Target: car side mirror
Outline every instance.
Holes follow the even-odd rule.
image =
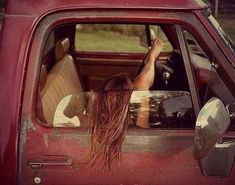
[[[230,123],[230,117],[228,112],[221,100],[217,98],[213,97],[206,103],[199,113],[197,118],[195,130],[194,151],[194,156],[199,162],[200,167],[204,176],[216,176],[223,177],[228,176],[232,168],[235,154],[235,142],[232,140],[228,140],[221,138],[226,131]]]

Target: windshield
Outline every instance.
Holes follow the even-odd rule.
[[[215,18],[211,15],[209,16],[208,17],[209,20],[216,29],[220,35],[221,37],[229,47],[232,51],[235,56],[235,46],[233,41],[225,32]]]

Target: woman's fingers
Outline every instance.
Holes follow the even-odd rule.
[[[163,48],[163,44],[164,45],[161,39],[157,38],[154,40],[153,40],[151,48],[150,55],[154,60],[158,57]]]

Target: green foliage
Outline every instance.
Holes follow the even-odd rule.
[[[88,24],[84,25],[77,25],[76,40],[75,45],[77,50],[90,51],[102,51],[119,52],[117,51],[124,52],[147,52],[147,49],[141,46],[139,42],[140,37],[145,30],[145,27],[142,25],[116,25],[94,24]],[[163,33],[158,26],[151,26],[151,29],[153,29],[157,37],[161,38],[164,42],[165,46],[164,47],[164,51],[171,51],[172,49],[171,45]]]
[[[146,52],[146,48],[140,47],[138,37],[134,36],[126,36],[116,32],[104,31],[96,31],[95,34],[91,32],[86,33],[77,31],[76,37],[75,44],[77,50],[92,51],[110,51],[110,52],[114,51],[119,52],[117,51],[124,52]]]
[[[142,25],[120,25],[114,24],[116,25],[108,24],[89,24],[91,25],[86,24],[84,25],[82,25],[82,29],[80,31],[82,32],[91,33],[102,31],[107,31],[120,33],[124,35],[133,36],[139,36],[139,32],[140,33],[144,30],[144,26]]]

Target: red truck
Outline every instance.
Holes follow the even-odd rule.
[[[135,0],[97,1],[89,0],[49,0],[7,0],[1,33],[0,52],[0,155],[0,184],[141,184],[235,184],[235,169],[233,165],[235,150],[234,140],[235,136],[234,106],[235,100],[235,46],[212,15],[208,4],[200,0]],[[132,127],[128,129],[123,146],[120,164],[105,172],[99,169],[99,165],[92,167],[85,167],[81,161],[89,148],[89,109],[92,109],[91,95],[107,77],[119,73],[126,73],[132,80],[136,77],[143,66],[143,61],[154,37],[160,37],[166,45],[156,64],[156,76],[152,89],[147,92],[135,92],[130,103],[130,117],[135,121],[138,104],[144,99],[150,101],[149,114],[149,129]]]

